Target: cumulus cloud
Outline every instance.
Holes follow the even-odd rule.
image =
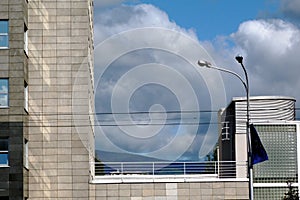
[[[299,92],[295,89],[300,87],[299,76],[298,78],[299,70],[299,61],[298,57],[300,50],[300,31],[297,27],[290,23],[282,20],[264,20],[248,21],[241,24],[237,32],[232,35],[233,40],[236,42],[237,46],[243,50],[246,54],[246,61],[253,81],[252,86],[254,93],[263,94],[268,94],[287,95],[294,96],[298,98],[300,97]]]
[[[177,26],[175,22],[171,22],[167,14],[161,10],[150,4],[139,4],[134,6],[123,5],[115,7],[111,9],[100,12],[95,16],[95,34],[96,44],[102,41],[111,35],[137,28],[154,27],[158,27],[165,28],[178,31],[186,34],[195,39],[197,38],[195,33],[191,30],[187,30]]]
[[[97,112],[119,112],[126,113],[144,111],[159,112],[155,114],[145,114],[141,115],[133,114],[109,116],[102,116],[98,118],[100,125],[110,123],[111,127],[107,126],[98,131],[97,144],[98,148],[107,151],[141,153],[161,159],[174,160],[178,158],[188,150],[195,157],[203,157],[211,150],[217,140],[217,126],[208,125],[211,120],[216,122],[217,115],[201,114],[197,111],[210,109],[215,110],[224,105],[225,96],[223,83],[219,74],[205,69],[199,70],[196,64],[198,59],[204,59],[213,62],[211,58],[198,42],[196,35],[192,30],[186,30],[170,20],[166,13],[151,5],[145,4],[131,6],[123,5],[101,11],[95,18],[95,54],[96,106]],[[167,111],[196,111],[192,113],[171,113]],[[199,127],[199,120],[208,124]],[[190,122],[192,125],[183,125]],[[206,136],[209,132],[214,134]]]
[[[300,50],[300,30],[298,26],[286,20],[278,19],[261,19],[248,21],[241,23],[237,31],[231,35],[219,37],[212,41],[203,42],[203,45],[214,58],[217,64],[230,70],[234,71],[243,76],[243,72],[241,68],[234,58],[238,54],[244,55],[244,63],[248,72],[250,83],[250,89],[251,95],[281,95],[294,97],[300,100],[300,94],[298,90],[300,83],[298,75],[300,70],[298,57]],[[243,96],[245,92],[240,81],[229,75],[224,74],[223,78],[228,100],[234,96]],[[299,100],[296,106],[299,107]]]

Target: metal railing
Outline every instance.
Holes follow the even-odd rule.
[[[105,163],[97,162],[95,164],[95,175],[98,176],[134,175],[171,175],[181,175],[185,176],[194,175],[213,175],[213,177],[222,178],[236,178],[236,174],[237,168],[247,170],[247,162],[223,161],[202,161],[200,162],[172,162],[174,163],[166,162],[103,162]]]

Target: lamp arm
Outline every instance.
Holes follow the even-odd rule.
[[[210,68],[224,72],[229,73],[237,77],[242,83],[247,93],[248,93],[248,84],[244,81],[240,75],[235,72],[225,69],[213,66],[210,67]],[[246,75],[246,80],[248,83],[248,79]]]

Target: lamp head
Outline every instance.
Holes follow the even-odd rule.
[[[198,60],[198,65],[202,67],[205,67],[206,66],[206,62],[202,60]]]
[[[236,59],[238,63],[242,64],[243,62],[243,56],[239,55],[238,55],[234,58]]]
[[[212,65],[212,64],[208,62],[203,60],[199,60],[198,63],[199,66],[202,67],[206,67],[210,68]]]

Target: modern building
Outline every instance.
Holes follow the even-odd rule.
[[[93,0],[69,0],[65,1],[47,0],[0,0],[0,7],[0,158],[0,199],[89,199],[89,181],[93,176],[94,135],[92,126],[93,118],[90,114],[94,110],[93,72]]]
[[[255,199],[282,199],[287,189],[287,181],[292,181],[293,184],[299,186],[298,173],[298,164],[299,160],[298,156],[299,144],[298,138],[299,130],[299,122],[295,121],[295,99],[290,97],[278,96],[259,96],[250,98],[250,123],[253,123],[259,133],[260,138],[268,154],[269,160],[258,164],[254,165],[254,195]],[[234,98],[227,108],[223,109],[219,112],[220,128],[219,149],[220,161],[247,161],[247,148],[246,125],[246,107],[247,103],[246,98]],[[234,166],[235,170],[233,175],[237,177],[247,177],[247,171],[244,166]]]

